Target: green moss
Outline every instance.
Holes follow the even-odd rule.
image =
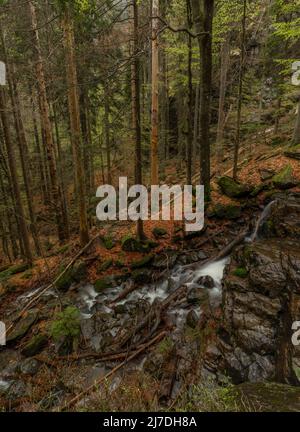
[[[74,282],[78,283],[79,282],[85,279],[87,275],[87,268],[86,263],[82,261],[78,261],[61,276],[55,284],[56,288],[61,291],[67,291]],[[62,273],[64,269],[62,267],[58,273]]]
[[[113,287],[116,283],[114,276],[109,275],[97,280],[94,285],[96,292],[101,292],[106,289]]]
[[[133,261],[131,265],[131,269],[137,269],[145,266],[151,263],[154,257],[150,254],[151,255],[148,255],[139,260]]]
[[[115,247],[115,243],[111,237],[102,237],[102,240],[104,245],[107,250],[110,250],[114,248]]]
[[[28,264],[22,264],[18,265],[12,266],[0,273],[0,281],[2,281],[6,280],[16,274],[18,274],[24,272],[30,268],[30,265]]]
[[[273,184],[278,188],[281,189],[288,189],[297,185],[297,182],[293,175],[292,165],[288,164],[283,169],[279,171],[279,173],[275,175],[272,179]]]
[[[163,228],[159,227],[155,227],[152,231],[153,234],[155,238],[160,238],[165,236],[166,234],[167,236],[167,230]]]
[[[242,198],[248,195],[251,191],[251,190],[247,185],[234,181],[231,177],[223,176],[218,179],[218,184],[224,194],[232,198]]]
[[[246,278],[248,275],[248,271],[243,267],[239,267],[235,269],[233,273],[236,276],[242,278]]]
[[[228,205],[224,205],[217,203],[219,204],[216,204],[212,211],[212,215],[213,215],[219,218],[234,219],[238,219],[241,215],[241,210],[240,206],[230,204]]]

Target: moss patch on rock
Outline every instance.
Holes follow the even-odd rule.
[[[39,334],[37,335],[32,337],[31,339],[25,346],[22,350],[22,354],[26,357],[31,357],[36,355],[40,353],[45,347],[48,343],[48,337],[44,334]]]
[[[227,176],[223,176],[218,179],[218,184],[224,194],[229,197],[234,198],[243,198],[247,196],[251,193],[251,188],[247,185],[241,183],[234,180],[230,177]]]
[[[285,189],[289,189],[296,186],[298,182],[293,175],[293,171],[291,165],[289,164],[279,171],[279,173],[275,175],[272,179],[272,181],[275,187],[285,190]]]
[[[139,260],[133,261],[131,265],[131,269],[138,269],[144,267],[152,262],[154,257],[150,254],[145,256],[141,259]]]

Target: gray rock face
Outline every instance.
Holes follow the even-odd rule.
[[[241,246],[235,253],[231,262],[226,269],[223,284],[222,317],[219,322],[216,341],[208,346],[205,356],[205,368],[216,373],[222,371],[229,375],[236,384],[247,381],[254,382],[265,380],[273,380],[294,385],[300,385],[297,375],[297,366],[300,362],[300,349],[292,345],[292,322],[300,320],[300,254],[299,241],[295,240],[300,230],[300,199],[275,203],[268,219],[264,222],[270,228],[254,243]],[[243,268],[247,270],[246,277],[238,277],[235,272],[235,268]]]

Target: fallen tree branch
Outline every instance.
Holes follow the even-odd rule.
[[[94,382],[93,384],[66,403],[61,409],[61,411],[64,411],[72,406],[78,402],[87,394],[100,384],[104,382],[124,366],[130,361],[132,360],[148,348],[159,341],[165,337],[167,333],[166,331],[163,331],[154,338],[130,356],[99,380]]]

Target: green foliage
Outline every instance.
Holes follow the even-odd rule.
[[[57,314],[57,318],[52,324],[50,330],[50,334],[54,341],[59,341],[62,337],[72,338],[74,339],[80,336],[80,311],[76,307],[72,306],[68,306],[65,310]]]
[[[242,278],[246,278],[248,276],[248,272],[246,268],[242,267],[239,267],[235,269],[233,273],[236,276]]]

